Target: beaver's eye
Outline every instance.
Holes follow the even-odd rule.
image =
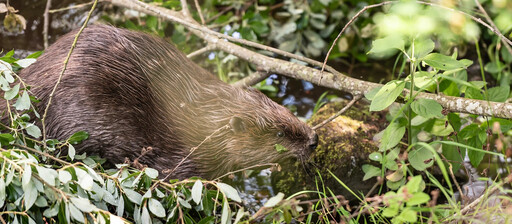
[[[285,134],[283,133],[285,132],[279,131],[277,133],[278,138],[279,137],[284,137]]]

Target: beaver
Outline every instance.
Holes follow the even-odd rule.
[[[314,131],[282,106],[277,104],[260,92],[251,88],[236,88],[225,83],[193,62],[168,42],[160,38],[140,32],[131,31],[107,25],[88,26],[79,37],[66,70],[52,100],[45,123],[47,138],[66,139],[75,132],[84,131],[89,132],[89,138],[75,147],[77,151],[101,155],[113,164],[136,160],[140,163],[161,171],[170,170],[181,164],[170,176],[174,178],[184,178],[195,176],[212,179],[227,172],[267,162],[280,162],[287,158],[294,157],[306,162],[309,155],[317,146],[318,137]],[[20,72],[19,76],[32,87],[31,91],[39,100],[38,112],[42,114],[63,66],[62,62],[66,57],[77,32],[73,31],[60,38],[34,63]],[[285,150],[276,150],[276,144],[284,146]],[[151,150],[142,154],[142,148]]]

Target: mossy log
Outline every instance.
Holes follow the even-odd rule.
[[[366,193],[376,182],[375,178],[363,182],[364,173],[362,170],[362,165],[370,163],[369,154],[378,150],[377,142],[373,141],[373,136],[385,128],[386,121],[383,114],[369,112],[367,104],[361,103],[357,103],[342,115],[318,129],[316,131],[319,136],[319,144],[312,156],[311,160],[315,165],[306,169],[301,163],[297,162],[293,164],[283,166],[281,172],[274,172],[272,178],[273,188],[288,195],[303,190],[317,190],[325,192],[327,187],[336,195],[342,194],[348,199],[354,198],[339,182],[336,178],[340,180],[350,188],[353,192],[359,192]],[[322,108],[312,117],[308,123],[313,126],[320,123],[334,114],[346,105],[346,101],[342,102],[330,103]],[[337,177],[335,178],[329,173],[331,172]]]

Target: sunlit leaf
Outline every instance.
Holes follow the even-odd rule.
[[[241,202],[241,199],[239,195],[237,190],[231,186],[223,183],[217,183],[217,185],[221,191],[225,194],[225,196],[237,202]]]

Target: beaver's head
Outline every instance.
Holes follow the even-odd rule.
[[[305,164],[308,160],[310,155],[316,148],[318,144],[318,137],[313,129],[293,115],[288,109],[274,102],[264,95],[256,90],[249,89],[244,91],[239,96],[231,97],[229,105],[225,107],[230,115],[229,122],[229,130],[220,132],[210,139],[214,145],[208,144],[212,148],[224,148],[221,150],[215,151],[214,155],[207,153],[210,158],[214,160],[215,165],[210,164],[208,172],[210,177],[216,177],[231,171],[250,167],[268,163],[279,163],[294,157]]]

